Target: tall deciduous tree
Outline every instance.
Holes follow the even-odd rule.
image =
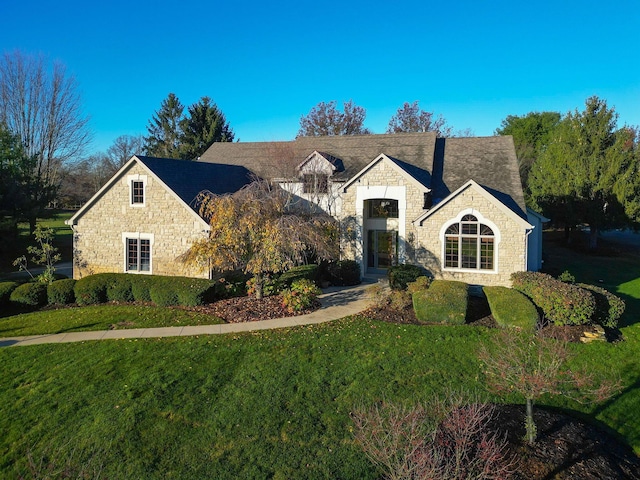
[[[135,155],[138,154],[142,154],[144,146],[144,138],[139,135],[135,136],[129,135],[121,135],[115,139],[112,145],[107,149],[106,156],[108,166],[111,170],[113,174]]]
[[[88,117],[83,114],[81,100],[74,77],[66,75],[65,66],[56,62],[50,70],[43,57],[27,56],[18,51],[12,53],[5,53],[0,62],[0,123],[4,123],[11,132],[19,137],[24,147],[26,156],[37,160],[32,173],[34,183],[38,183],[41,187],[35,194],[34,200],[41,210],[52,200],[59,177],[59,168],[67,161],[80,155],[90,140]],[[36,209],[30,219],[31,228],[35,228],[35,220],[38,213]]]
[[[606,102],[595,96],[587,99],[585,111],[569,113],[551,134],[549,144],[533,166],[529,178],[532,200],[552,219],[559,219],[569,225],[584,223],[590,227],[590,249],[596,249],[598,233],[601,229],[624,225],[638,220],[638,196],[640,189],[638,174],[639,163],[634,130],[627,128],[617,129],[617,115],[613,108],[608,108]]]
[[[256,283],[256,296],[261,299],[264,280],[266,273],[284,271],[303,262],[305,253],[312,249],[320,259],[331,259],[337,254],[336,229],[334,221],[331,217],[317,212],[311,213],[298,204],[291,203],[292,197],[278,186],[274,186],[265,181],[256,181],[234,194],[221,196],[210,194],[201,196],[200,214],[209,221],[211,228],[208,238],[195,243],[182,258],[188,264],[206,266],[218,271],[241,269],[254,276]]]
[[[224,114],[215,103],[212,103],[210,98],[205,96],[200,99],[200,101],[188,107],[188,115],[182,122],[181,154],[182,158],[189,159],[196,159],[202,155],[214,142],[232,142],[234,139],[234,134],[227,121]]]
[[[363,107],[357,106],[351,99],[347,102],[344,102],[342,113],[338,110],[336,101],[331,101],[327,103],[321,102],[313,108],[306,116],[302,116],[300,120],[300,129],[297,136],[325,136],[348,135],[371,134],[370,130],[364,127],[364,123],[366,116],[366,111]]]
[[[144,148],[147,155],[166,158],[180,158],[180,152],[182,132],[182,125],[184,107],[174,93],[169,93],[168,97],[162,101],[160,108],[153,116],[147,127],[148,132],[148,136],[144,138]]]
[[[544,150],[549,143],[551,134],[555,128],[557,128],[561,119],[560,113],[556,112],[531,112],[523,116],[508,115],[501,123],[501,126],[494,132],[498,135],[509,135],[513,136],[514,143],[518,160],[521,179],[525,194],[526,199],[529,200],[530,193],[528,185],[528,179],[529,173],[534,163]]]
[[[448,126],[444,118],[440,115],[435,117],[433,112],[426,111],[419,108],[419,103],[415,101],[411,103],[406,102],[398,109],[396,113],[390,120],[387,129],[386,133],[421,132],[436,132],[438,137],[444,137],[451,136],[452,132],[452,127]]]

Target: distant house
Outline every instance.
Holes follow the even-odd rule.
[[[513,142],[510,136],[475,138],[438,138],[432,133],[399,134],[321,137],[304,137],[285,142],[214,143],[196,163],[134,156],[69,222],[75,230],[76,276],[106,271],[169,275],[208,276],[209,272],[186,267],[176,259],[196,240],[208,234],[209,226],[195,211],[193,201],[200,191],[207,190],[220,194],[236,191],[256,176],[272,180],[312,207],[326,211],[341,222],[341,256],[359,261],[363,273],[383,273],[390,266],[400,263],[421,264],[437,278],[455,279],[479,285],[508,285],[511,272],[540,269],[541,264],[541,238],[543,217],[525,207]]]

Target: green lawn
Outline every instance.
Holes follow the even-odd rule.
[[[54,214],[49,218],[38,219],[38,223],[45,227],[54,229],[54,236],[53,245],[57,248],[62,256],[62,261],[67,262],[72,260],[72,253],[73,231],[64,222],[74,214],[70,212],[59,212]],[[36,244],[33,236],[29,234],[29,224],[25,222],[18,224],[18,234],[17,238],[8,239],[5,247],[7,251],[0,260],[0,272],[11,272],[16,270],[12,264],[13,260],[22,255],[27,255],[27,246]],[[33,265],[30,261],[29,266]]]
[[[65,308],[20,314],[0,319],[0,337],[6,337],[86,331],[116,329],[203,325],[224,323],[222,320],[207,314],[176,308],[166,308],[151,306],[129,305],[100,305],[78,308]]]
[[[496,332],[481,327],[396,325],[354,317],[320,325],[233,335],[89,342],[0,349],[0,478],[16,478],[26,471],[29,457],[41,472],[47,467],[84,469],[87,478],[201,479],[270,478],[344,478],[375,479],[380,477],[353,442],[349,412],[357,405],[383,399],[416,403],[451,387],[484,392],[483,375],[476,355],[479,345],[490,340]],[[540,403],[576,410],[616,432],[640,454],[640,324],[637,320],[640,280],[631,277],[640,270],[640,260],[631,256],[610,258],[588,257],[560,251],[549,258],[560,271],[568,269],[581,281],[604,279],[604,285],[626,296],[629,306],[622,331],[625,341],[614,344],[573,344],[577,364],[597,372],[606,372],[621,379],[623,390],[602,405],[580,405],[561,398],[546,398]],[[95,311],[80,322],[92,323],[101,315]],[[522,400],[514,396],[500,401],[513,402]]]

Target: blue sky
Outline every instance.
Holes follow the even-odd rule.
[[[419,1],[303,1],[260,2],[252,1],[114,1],[104,2],[3,0],[1,8],[0,50],[40,53],[63,62],[78,81],[86,113],[90,115],[94,138],[88,153],[106,149],[119,134],[145,134],[148,121],[171,91],[187,106],[209,95],[225,114],[240,141],[292,140],[299,129],[299,119],[320,101],[353,101],[367,110],[366,127],[383,134],[390,118],[404,101],[419,101],[421,108],[441,114],[456,129],[471,128],[476,135],[491,135],[507,115],[522,115],[531,111],[583,109],[585,98],[597,94],[617,109],[622,124],[640,125],[640,1],[542,0],[534,2],[465,0],[445,2]]]

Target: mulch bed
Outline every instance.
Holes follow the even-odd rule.
[[[275,295],[258,300],[254,297],[245,296],[220,300],[207,305],[191,308],[194,310],[214,316],[218,317],[228,323],[240,323],[295,316],[309,313],[320,308],[320,302],[316,301],[312,307],[296,312],[291,312],[282,305],[282,299],[280,295]]]

